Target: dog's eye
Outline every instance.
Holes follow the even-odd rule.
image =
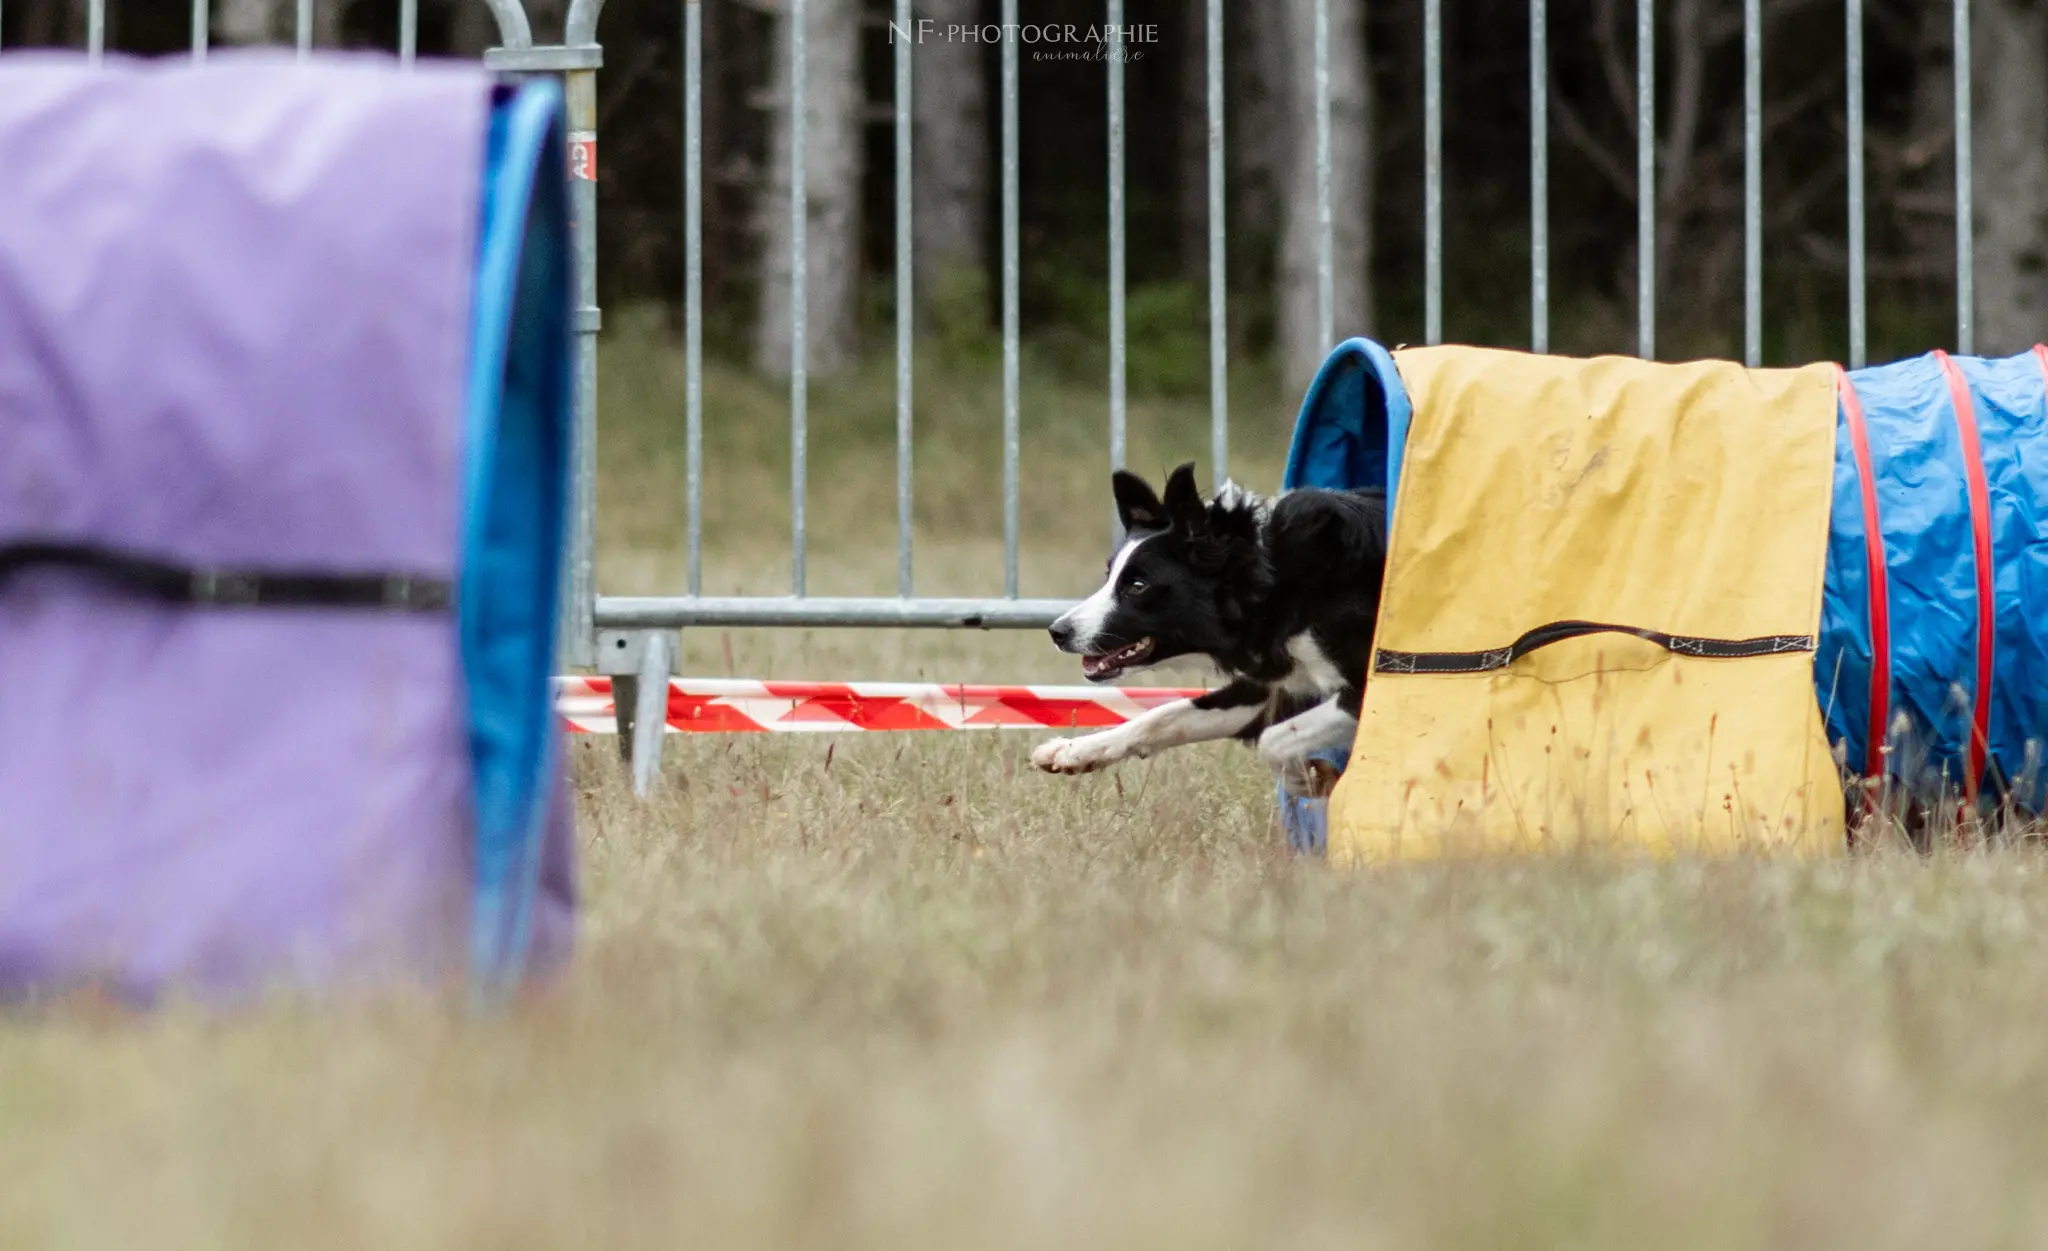
[[[1136,594],[1144,592],[1148,587],[1148,583],[1144,580],[1140,578],[1133,578],[1127,583],[1126,588],[1129,593]]]

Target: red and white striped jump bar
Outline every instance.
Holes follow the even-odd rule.
[[[848,683],[683,678],[671,680],[667,711],[667,732],[702,733],[1088,728],[1118,725],[1160,704],[1201,694],[1202,688],[1128,688],[1085,686],[1010,686],[872,682]],[[557,707],[572,733],[616,734],[612,678],[571,676],[556,678]]]

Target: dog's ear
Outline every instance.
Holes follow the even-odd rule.
[[[1165,509],[1173,524],[1192,532],[1201,530],[1205,524],[1207,507],[1194,480],[1194,462],[1186,462],[1174,469],[1167,479],[1164,497]]]
[[[1112,473],[1113,493],[1121,522],[1126,531],[1160,530],[1169,526],[1167,511],[1149,484],[1135,474],[1119,469]]]

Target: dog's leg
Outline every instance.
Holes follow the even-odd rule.
[[[1048,772],[1074,774],[1094,771],[1128,758],[1144,758],[1171,747],[1235,737],[1254,725],[1266,712],[1267,688],[1260,684],[1238,681],[1197,697],[1161,705],[1120,726],[1074,739],[1058,738],[1041,743],[1032,753],[1032,764]]]
[[[1260,736],[1258,748],[1262,760],[1273,770],[1283,787],[1292,795],[1315,794],[1315,780],[1310,771],[1311,757],[1319,751],[1348,749],[1357,732],[1357,698],[1346,691],[1298,715],[1271,726]]]

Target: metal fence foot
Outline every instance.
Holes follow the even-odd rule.
[[[667,695],[678,652],[675,632],[660,630],[604,630],[598,638],[598,666],[613,680],[613,700],[620,758],[631,770],[636,796],[647,797],[660,771],[663,738],[666,730]]]
[[[666,631],[648,636],[643,655],[635,695],[635,722],[631,736],[633,782],[636,796],[644,799],[652,790],[660,769],[663,744],[667,728],[666,717],[674,654],[674,637]]]

